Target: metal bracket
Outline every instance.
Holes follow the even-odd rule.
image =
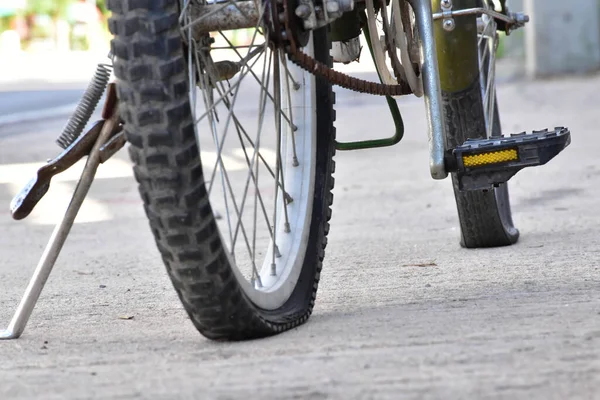
[[[386,96],[386,100],[392,116],[396,130],[393,136],[386,138],[349,142],[335,142],[336,149],[341,151],[350,150],[360,150],[364,149],[386,147],[394,145],[400,142],[404,135],[404,123],[396,101],[392,96]],[[373,46],[370,39],[368,24],[363,24],[364,36],[372,58],[374,59]],[[364,13],[360,16],[362,20],[366,19],[366,15]],[[381,82],[381,76],[379,76],[380,80]]]
[[[512,31],[524,26],[529,20],[529,16],[521,12],[512,12],[505,10],[506,13],[498,12],[494,10],[481,7],[456,10],[452,9],[452,0],[441,0],[441,12],[435,13],[433,15],[433,20],[438,20],[442,19],[444,31],[452,31],[455,26],[454,17],[457,17],[469,15],[477,15],[477,16],[485,14],[494,19],[504,27],[500,30],[504,30],[508,36]]]
[[[453,17],[452,6],[453,8],[452,0],[441,0],[441,7],[443,22],[443,29],[447,31],[453,31],[456,25]]]
[[[322,0],[316,5],[314,1],[308,0],[299,0],[299,5],[294,11],[296,16],[302,19],[304,29],[309,30],[313,30],[325,26],[338,18],[342,17],[343,13],[354,10],[354,0]]]
[[[64,244],[80,208],[90,188],[99,164],[115,153],[117,148],[114,143],[119,141],[124,144],[123,139],[117,139],[118,135],[108,142],[121,120],[119,115],[117,102],[113,102],[105,114],[106,120],[98,137],[91,150],[87,161],[68,207],[61,221],[55,228],[33,274],[21,300],[7,329],[0,331],[0,339],[15,339],[21,336]]]

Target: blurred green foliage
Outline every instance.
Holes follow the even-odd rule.
[[[78,3],[84,2],[94,4],[97,8],[101,15],[100,25],[99,30],[95,28],[90,28],[98,31],[92,35],[101,35],[106,36],[106,41],[111,37],[108,31],[107,22],[110,12],[106,6],[106,0],[25,0],[23,8],[10,9],[3,4],[4,0],[0,0],[0,10],[4,11],[0,16],[0,33],[9,29],[17,29],[19,25],[21,36],[21,42],[24,49],[28,48],[32,41],[40,39],[56,39],[57,25],[61,21],[66,21],[72,25],[73,16],[76,12],[72,6]],[[74,36],[72,31],[70,36]]]
[[[105,0],[97,0],[96,3],[97,6],[103,15],[106,17],[109,15],[109,12],[106,6],[106,4]]]
[[[27,5],[25,10],[25,14],[48,15],[55,18],[62,18],[66,17],[68,8],[71,3],[73,3],[73,0],[28,0]]]
[[[56,18],[66,18],[68,8],[71,4],[76,2],[78,0],[27,0],[27,5],[25,10],[25,14],[46,15]],[[96,5],[103,15],[106,17],[109,12],[106,7],[105,0],[96,0]]]

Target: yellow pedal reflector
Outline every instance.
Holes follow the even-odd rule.
[[[514,161],[518,160],[518,154],[517,149],[507,149],[505,150],[495,151],[470,155],[463,155],[463,163],[465,167],[475,167],[506,162],[510,161]]]

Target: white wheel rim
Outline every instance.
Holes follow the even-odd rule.
[[[243,62],[242,69],[228,82],[210,83],[220,59],[216,43],[209,54],[196,51],[203,46],[197,43],[189,47],[188,62],[196,66],[189,73],[190,87],[196,88],[196,83],[206,89],[193,89],[190,95],[206,183],[213,211],[225,214],[217,221],[220,236],[234,273],[247,296],[260,308],[270,310],[280,308],[291,296],[302,270],[308,243],[315,185],[316,151],[316,97],[314,76],[286,61],[279,52],[274,52],[258,42],[259,34],[253,33],[251,43],[244,51],[223,51],[228,61]],[[227,148],[237,135],[240,143],[253,143],[248,149]],[[246,90],[257,95],[240,105],[236,97]],[[185,14],[182,18],[183,35],[191,41],[191,29],[186,29]],[[261,188],[270,173],[271,186],[265,194]],[[256,97],[258,114],[252,119],[250,110]],[[244,226],[250,215],[256,228],[250,231]],[[264,215],[264,229],[259,232],[258,214]],[[310,45],[303,49],[309,55],[314,54],[311,36]],[[220,36],[228,45],[232,43],[227,34],[219,32]],[[284,205],[284,198],[294,199],[291,203]],[[274,162],[268,161],[269,155],[276,157]],[[222,183],[221,192],[217,189],[217,183]],[[276,87],[277,75],[282,78]],[[246,168],[242,175],[240,164]],[[277,183],[274,176],[282,176]],[[243,190],[236,193],[237,185]],[[276,135],[274,148],[272,135]],[[297,157],[298,165],[294,161],[294,153]],[[274,255],[274,242],[278,250]],[[261,83],[269,90],[261,89]],[[277,151],[277,139],[281,145]],[[211,74],[209,64],[214,66]],[[253,65],[251,72],[247,65]],[[246,127],[244,120],[250,121]],[[284,187],[287,195],[282,194]]]

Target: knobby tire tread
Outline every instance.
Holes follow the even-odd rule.
[[[519,234],[513,223],[508,195],[508,188],[506,184],[501,185],[497,188],[485,191],[459,191],[457,176],[452,173],[452,182],[458,213],[461,232],[461,246],[468,248],[477,248],[496,247],[512,245],[518,240]],[[444,117],[447,128],[447,148],[454,148],[462,144],[469,138],[485,138],[485,122],[480,83],[478,78],[470,87],[463,91],[455,93],[443,92]],[[501,130],[497,102],[493,122],[492,136],[501,136]]]
[[[335,145],[334,110],[334,96],[329,83],[317,77],[317,162],[312,218],[305,262],[297,284],[289,300],[280,308],[272,311],[260,309],[250,301],[238,282],[220,239],[205,185],[188,95],[188,80],[179,24],[179,8],[177,0],[108,0],[108,7],[113,13],[108,25],[113,34],[112,49],[115,59],[114,71],[118,81],[118,94],[136,180],[155,241],[174,287],[193,324],[205,337],[216,340],[243,340],[273,335],[298,326],[309,318],[315,302],[331,215]],[[323,29],[314,32],[316,57],[331,65],[329,34]]]

